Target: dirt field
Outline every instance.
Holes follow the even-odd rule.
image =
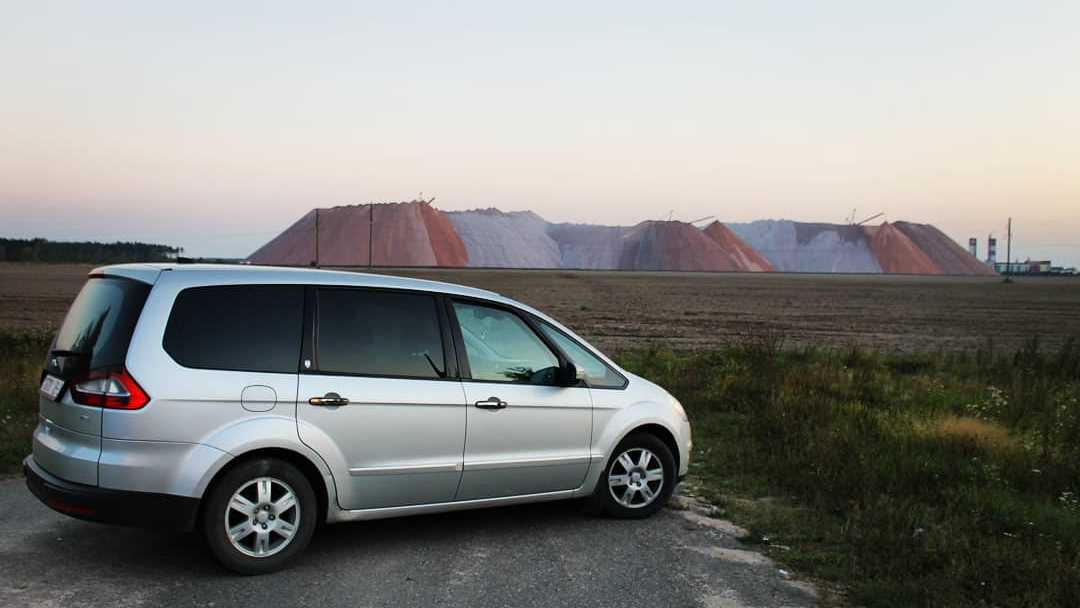
[[[385,272],[471,285],[505,294],[550,313],[605,350],[614,352],[660,340],[680,349],[697,349],[749,336],[783,336],[788,344],[844,344],[854,339],[864,345],[889,350],[984,347],[991,338],[995,347],[1012,348],[1036,335],[1051,349],[1070,336],[1080,337],[1080,278],[1019,278],[1009,285],[994,277],[958,277],[684,273],[542,270],[394,269]],[[0,264],[0,328],[55,327],[84,280],[88,266]]]

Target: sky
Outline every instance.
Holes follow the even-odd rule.
[[[434,206],[447,211],[484,207],[535,211],[549,221],[631,225],[647,219],[792,220],[842,223],[884,212],[884,219],[932,223],[964,245],[975,235],[983,257],[987,235],[997,235],[1003,256],[1006,221],[1013,218],[1013,256],[1080,266],[1080,1],[947,0],[563,1],[544,2],[363,0],[185,2],[2,0],[0,12],[0,236],[165,243],[194,256],[245,257],[313,207],[435,198]]]

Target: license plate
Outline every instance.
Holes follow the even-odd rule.
[[[40,391],[55,401],[58,400],[60,394],[64,386],[64,381],[61,379],[52,375],[46,375],[40,387]]]

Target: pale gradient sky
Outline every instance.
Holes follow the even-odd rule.
[[[245,256],[314,206],[408,200],[422,192],[444,211],[493,206],[507,211],[532,209],[550,221],[628,225],[669,215],[688,221],[709,214],[731,223],[770,218],[842,223],[849,214],[933,223],[962,243],[977,235],[982,258],[987,233],[997,233],[1003,258],[1006,217],[1014,217],[1013,255],[1080,266],[1080,3],[1075,0],[731,1],[359,1],[194,1],[183,2],[2,0],[0,18],[0,236],[149,241],[182,246],[192,255]]]

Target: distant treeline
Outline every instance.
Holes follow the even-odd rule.
[[[41,238],[27,239],[0,238],[0,261],[20,262],[73,263],[103,264],[175,260],[182,249],[164,245],[133,242],[100,243],[96,242],[57,242]]]

